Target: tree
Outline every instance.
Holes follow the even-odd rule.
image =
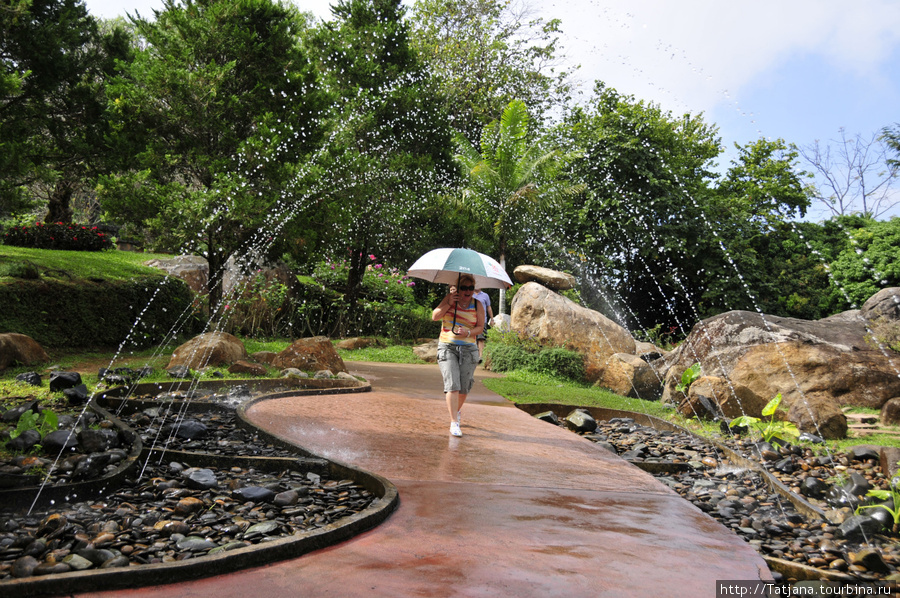
[[[813,188],[814,198],[834,216],[842,216],[858,214],[864,217],[878,218],[885,215],[900,204],[900,196],[896,191],[895,185],[900,172],[900,163],[888,157],[895,139],[889,134],[873,134],[868,140],[860,134],[848,138],[843,127],[839,131],[840,138],[824,145],[817,141],[801,150],[801,154],[816,174],[817,185]]]
[[[480,149],[474,148],[461,133],[456,138],[458,152],[455,158],[462,168],[465,181],[461,205],[467,208],[475,223],[489,226],[501,266],[505,268],[507,254],[511,240],[522,237],[521,233],[530,228],[525,221],[526,217],[553,204],[566,194],[577,192],[579,188],[568,184],[561,176],[562,167],[573,157],[554,149],[548,150],[540,143],[530,143],[528,111],[523,101],[513,100],[505,109],[500,120],[495,121],[485,128],[482,134]],[[505,292],[501,289],[498,313],[503,315],[505,308]]]
[[[564,226],[570,245],[565,249],[582,254],[583,298],[631,328],[645,328],[658,324],[678,328],[689,327],[701,309],[700,297],[705,277],[699,260],[709,253],[710,246],[716,243],[703,212],[711,195],[711,162],[721,151],[715,128],[704,123],[702,118],[686,114],[678,118],[656,106],[624,96],[598,82],[593,99],[583,107],[572,108],[559,128],[560,142],[577,149],[581,156],[573,163],[574,179],[587,185],[584,193],[574,198]]]
[[[476,139],[481,127],[500,118],[502,111],[513,100],[522,100],[531,114],[539,120],[551,109],[567,99],[571,89],[568,73],[560,68],[559,46],[560,22],[557,18],[547,21],[534,17],[530,8],[524,0],[418,0],[413,4],[411,38],[413,47],[441,81],[441,87],[454,127],[471,139]]]
[[[410,46],[400,0],[341,0],[331,8],[336,19],[322,24],[307,42],[314,51],[334,100],[328,116],[329,143],[321,164],[330,188],[325,193],[335,218],[331,225],[331,245],[336,257],[349,259],[346,301],[349,322],[355,318],[364,273],[370,254],[399,256],[419,237],[419,229],[407,225],[447,183],[450,138],[441,96]]]
[[[299,165],[321,140],[320,114],[325,103],[313,69],[300,46],[299,34],[306,23],[292,7],[267,0],[187,0],[180,3],[166,0],[163,11],[154,11],[155,21],[132,19],[143,48],[110,85],[110,108],[116,117],[116,144],[132,165],[132,170],[104,178],[100,189],[104,207],[111,215],[147,229],[156,248],[204,252],[210,268],[209,297],[212,310],[220,306],[222,273],[228,256],[273,242],[273,221],[294,222],[299,182],[305,170]]]
[[[861,216],[841,217],[836,219],[844,234],[849,239],[830,266],[835,285],[847,296],[852,308],[859,308],[869,298],[883,288],[900,286],[900,218],[894,217],[884,221],[879,221]]]
[[[804,172],[798,170],[798,150],[780,139],[771,141],[760,139],[745,146],[735,145],[738,153],[727,172],[718,182],[705,207],[707,222],[714,223],[715,229],[711,234],[719,241],[698,257],[698,264],[703,268],[707,280],[701,293],[702,317],[730,309],[763,309],[775,315],[797,315],[804,310],[806,293],[813,291],[808,285],[814,280],[818,291],[827,290],[828,280],[820,278],[822,264],[817,264],[808,253],[805,259],[797,245],[801,242],[791,230],[790,220],[804,215],[810,204],[809,189],[803,183]],[[801,266],[806,266],[819,274],[800,273]],[[774,266],[782,268],[782,276],[772,276]]]
[[[72,215],[70,203],[74,192],[107,167],[110,153],[103,139],[109,129],[105,111],[104,83],[113,72],[115,59],[127,59],[130,50],[126,32],[116,27],[103,34],[80,0],[34,0],[4,4],[0,9],[0,61],[3,66],[0,85],[0,211],[13,212],[30,206],[37,186],[46,187],[48,204],[47,221],[70,222]]]

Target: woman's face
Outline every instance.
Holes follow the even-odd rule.
[[[475,290],[474,281],[461,281],[458,287],[458,292],[459,302],[467,304],[474,294]]]

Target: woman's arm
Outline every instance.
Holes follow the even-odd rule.
[[[432,311],[432,321],[438,321],[442,320],[445,314],[450,310],[452,306],[457,300],[457,288],[454,286],[450,286],[450,291],[436,308]]]

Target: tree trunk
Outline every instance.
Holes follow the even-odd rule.
[[[499,290],[499,304],[498,315],[502,315],[505,314],[506,289],[502,287]],[[506,270],[505,263],[505,256],[501,253],[499,262],[501,267],[504,271]]]
[[[499,240],[499,246],[500,250],[499,261],[502,270],[506,273],[505,253],[506,255],[506,240],[505,235],[502,235]],[[505,315],[506,299],[506,289],[501,287],[499,293],[499,306],[498,315]]]
[[[366,265],[366,257],[364,249],[355,249],[351,251],[350,261],[350,265],[348,273],[347,286],[345,298],[347,302],[347,323],[355,322],[356,318],[359,298],[361,294],[362,283]],[[346,335],[348,331],[346,324],[341,331],[342,335]]]
[[[47,223],[71,223],[73,214],[71,207],[71,199],[74,192],[74,185],[64,179],[60,179],[56,183],[53,190],[50,195],[48,203],[48,211],[44,221]]]

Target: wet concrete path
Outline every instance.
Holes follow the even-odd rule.
[[[385,523],[346,542],[287,561],[192,582],[115,592],[116,596],[201,596],[255,598],[305,596],[507,596],[514,597],[581,596],[716,596],[716,581],[770,579],[765,563],[747,543],[644,472],[574,434],[531,417],[484,387],[480,380],[492,374],[478,370],[474,389],[462,413],[463,438],[451,437],[438,369],[432,366],[348,362],[348,369],[371,380],[372,393],[295,397],[259,402],[247,412],[254,424],[326,458],[380,474],[398,486],[401,504]]]

